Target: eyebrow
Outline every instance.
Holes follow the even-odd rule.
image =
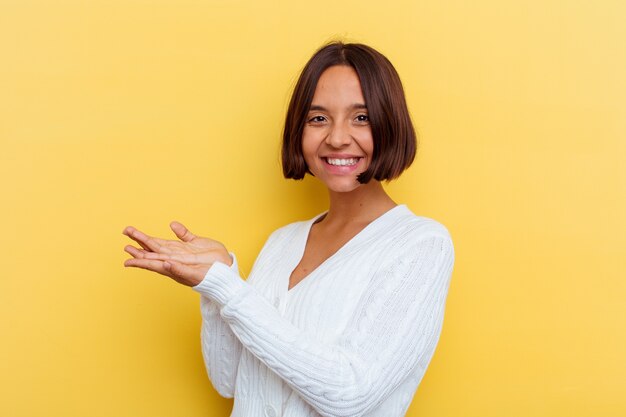
[[[349,108],[350,110],[359,109],[367,109],[367,105],[360,103],[353,103]],[[310,106],[309,111],[326,111],[328,110],[324,107],[319,105],[314,104]]]

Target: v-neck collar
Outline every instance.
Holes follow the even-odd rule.
[[[286,282],[281,285],[286,294],[292,293],[297,288],[316,275],[316,273],[334,258],[342,253],[357,242],[374,233],[381,227],[388,223],[392,219],[410,210],[404,204],[400,204],[393,207],[372,221],[345,243],[336,251],[309,273],[291,289],[288,289],[291,275],[303,258],[305,249],[312,227],[317,221],[328,213],[328,211],[321,213],[309,220],[303,223],[299,232],[296,238],[298,247],[288,266],[286,274]]]

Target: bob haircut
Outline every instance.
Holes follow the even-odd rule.
[[[311,58],[302,71],[290,100],[283,132],[282,153],[282,165],[284,178],[302,179],[306,173],[310,173],[302,152],[302,136],[311,104],[318,81],[323,72],[331,66],[344,65],[354,68],[359,78],[368,113],[373,139],[373,158],[367,170],[358,175],[357,180],[361,183],[367,183],[373,178],[379,181],[394,179],[410,166],[415,157],[417,146],[416,134],[409,114],[402,85],[399,76],[390,61],[380,53],[367,45],[354,43],[332,42],[320,48]]]

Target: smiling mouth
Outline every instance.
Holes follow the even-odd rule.
[[[357,164],[361,158],[360,157],[348,158],[333,158],[323,157],[324,161],[330,165],[337,166],[353,166]]]

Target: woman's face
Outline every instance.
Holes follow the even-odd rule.
[[[317,85],[304,129],[302,143],[303,155],[310,171],[332,191],[339,192],[349,192],[362,185],[357,180],[357,175],[366,170],[371,162],[373,151],[373,137],[359,79],[354,69],[349,66],[331,66],[322,73]]]

